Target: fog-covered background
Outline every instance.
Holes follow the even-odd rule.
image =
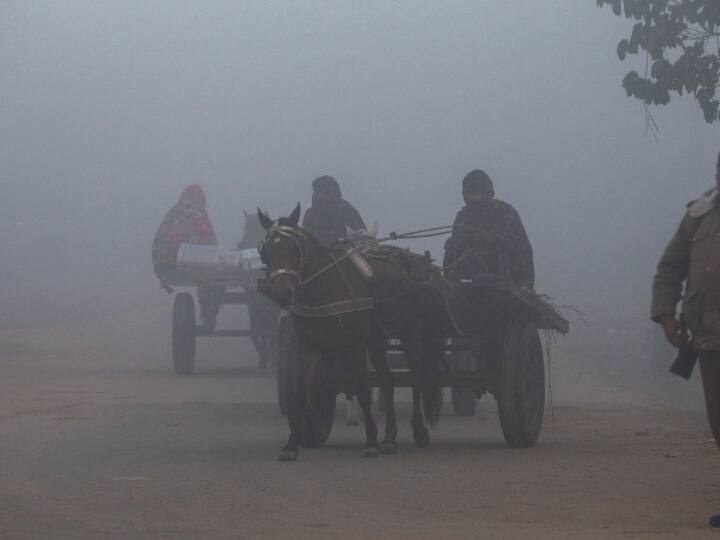
[[[368,223],[378,222],[382,233],[450,223],[461,204],[460,181],[471,168],[484,168],[495,181],[497,195],[518,208],[536,250],[537,289],[586,312],[591,326],[574,325],[594,355],[610,334],[624,333],[628,347],[640,346],[648,309],[650,280],[658,256],[679,221],[685,202],[711,185],[719,140],[691,102],[678,99],[668,108],[652,110],[661,128],[659,143],[644,135],[644,112],[638,101],[627,99],[619,82],[630,67],[643,68],[643,58],[620,64],[615,54],[616,42],[628,32],[630,23],[596,7],[593,0],[369,1],[103,1],[44,2],[4,0],[0,5],[0,324],[7,326],[54,326],[70,319],[90,326],[99,318],[169,320],[169,298],[157,288],[148,253],[156,226],[187,183],[202,183],[209,199],[209,212],[223,244],[234,244],[242,234],[242,209],[266,208],[273,214],[288,212],[298,200],[307,207],[313,177],[331,173]],[[428,244],[440,259],[442,240]]]

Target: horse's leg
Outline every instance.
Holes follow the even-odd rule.
[[[372,416],[371,403],[371,392],[367,380],[367,365],[364,346],[359,349],[350,351],[351,368],[354,372],[357,381],[356,396],[359,407],[362,412],[365,429],[366,440],[365,449],[363,453],[363,457],[376,457],[380,454],[377,438],[377,426]]]
[[[306,404],[306,390],[299,373],[297,373],[294,392],[290,396],[293,401],[288,408],[288,419],[290,430],[289,438],[286,444],[282,449],[279,457],[279,461],[295,461],[299,454],[299,448],[302,438],[304,419]]]
[[[281,461],[293,461],[297,459],[304,429],[305,417],[312,408],[312,387],[314,380],[316,367],[319,360],[319,355],[299,342],[297,356],[297,377],[296,382],[297,386],[294,393],[294,407],[289,407],[288,416],[291,432],[288,442],[282,450],[279,459]]]
[[[266,366],[266,360],[263,348],[263,341],[260,333],[259,322],[258,320],[260,315],[257,307],[252,303],[248,303],[247,307],[249,323],[249,330],[251,341],[252,341],[258,356],[258,369],[264,369]]]
[[[358,409],[358,405],[355,398],[346,398],[346,426],[355,426],[359,425],[361,421],[360,414]]]
[[[370,387],[367,382],[367,375],[363,372],[360,376],[360,381],[357,392],[358,403],[362,411],[365,424],[365,450],[363,450],[363,457],[378,457],[380,454],[380,448],[377,441],[377,425],[372,416],[372,404],[370,391]],[[365,350],[359,356],[363,362],[363,369],[365,369]]]
[[[397,426],[396,413],[394,403],[394,387],[391,373],[388,367],[387,363],[384,337],[381,336],[372,340],[368,347],[368,351],[371,362],[378,376],[380,389],[381,394],[385,404],[385,433],[382,445],[382,453],[387,454],[394,454],[397,450],[396,435],[397,437]]]
[[[305,419],[312,416],[317,406],[315,392],[318,367],[322,358],[322,354],[318,351],[307,347],[299,343],[298,346],[298,354],[301,361],[301,374],[306,398],[303,418],[302,419],[302,429],[305,430]]]
[[[423,384],[422,369],[420,362],[422,361],[419,336],[415,335],[408,335],[403,340],[407,362],[409,367],[412,390],[412,409],[411,426],[413,430],[413,435],[416,445],[421,448],[427,447],[430,441],[430,436],[429,432],[425,426],[422,409],[422,398]]]
[[[258,359],[257,369],[263,369],[266,367],[267,363],[265,356],[262,338],[258,335],[251,333],[250,337],[256,350],[259,360]]]

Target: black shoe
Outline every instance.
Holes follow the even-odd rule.
[[[716,528],[720,528],[720,515],[715,515],[710,517],[709,521],[709,525],[712,527]]]

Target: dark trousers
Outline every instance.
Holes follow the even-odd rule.
[[[720,351],[705,351],[699,353],[699,360],[701,371],[707,413],[710,426],[717,445],[720,447]]]

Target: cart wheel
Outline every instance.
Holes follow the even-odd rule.
[[[511,447],[518,448],[533,447],[536,443],[542,427],[545,401],[545,379],[542,348],[538,333],[534,323],[527,321],[520,321],[509,326],[504,336],[503,353],[499,368],[499,381],[497,398],[500,421],[505,440]]]
[[[335,415],[336,403],[336,394],[328,389],[321,383],[316,383],[311,390],[314,394],[313,398],[315,405],[314,411],[307,414],[304,419],[304,429],[302,445],[307,448],[313,448],[323,446],[328,439],[332,429]],[[292,330],[288,341],[288,351],[285,370],[286,377],[287,399],[288,414],[291,414],[290,408],[295,406],[295,392],[304,390],[302,384],[297,364],[297,341]]]
[[[451,390],[451,399],[453,411],[456,416],[470,417],[474,416],[476,409],[477,399],[474,393],[470,389],[462,387],[453,387]]]
[[[174,369],[176,374],[185,375],[194,373],[194,367],[196,344],[196,330],[195,307],[193,296],[190,293],[184,292],[176,295],[174,300],[173,311],[172,334],[172,352]]]
[[[475,415],[477,400],[475,393],[468,388],[462,387],[452,387],[451,392],[451,402],[453,411],[456,416],[470,417]],[[452,371],[475,371],[475,361],[472,355],[469,351],[457,351],[448,358]]]

